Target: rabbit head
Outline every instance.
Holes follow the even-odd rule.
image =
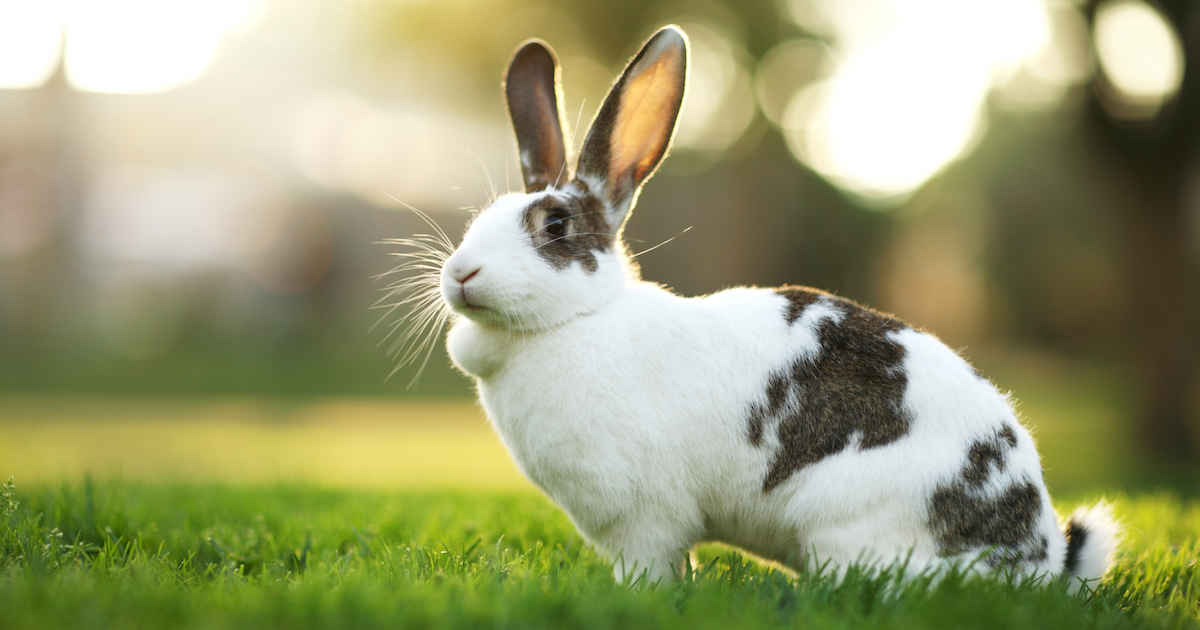
[[[552,327],[595,310],[615,298],[635,274],[621,242],[620,233],[641,188],[667,153],[684,95],[688,52],[686,36],[677,27],[667,26],[655,33],[635,56],[612,87],[589,130],[573,174],[568,169],[556,56],[546,44],[535,40],[520,46],[509,66],[504,89],[518,145],[524,191],[501,196],[472,222],[457,249],[444,263],[440,277],[442,297],[454,311],[482,325],[519,330],[536,330]]]

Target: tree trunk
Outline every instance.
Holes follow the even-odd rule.
[[[1192,392],[1197,379],[1198,317],[1189,213],[1197,166],[1196,154],[1200,133],[1200,4],[1190,0],[1161,0],[1155,4],[1177,32],[1184,50],[1185,72],[1179,93],[1152,118],[1140,122],[1115,119],[1103,106],[1101,94],[1109,89],[1101,72],[1097,75],[1090,105],[1090,132],[1096,149],[1112,159],[1110,172],[1130,194],[1120,216],[1125,245],[1130,334],[1127,342],[1135,372],[1136,434],[1144,451],[1155,459],[1181,461],[1200,453],[1199,410]],[[1088,19],[1094,19],[1099,2],[1094,0],[1088,5]]]

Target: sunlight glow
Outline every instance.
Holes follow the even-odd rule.
[[[94,92],[137,94],[164,92],[194,80],[210,65],[223,38],[233,30],[244,27],[256,17],[260,3],[255,0],[110,0],[102,3],[86,0],[39,1],[23,0],[0,0],[0,89],[33,88],[46,82],[59,60],[62,34],[66,33],[65,66],[68,81],[78,89]]]
[[[992,87],[1006,81],[1050,42],[1050,21],[1042,0],[878,0],[849,3],[836,0],[796,0],[791,7],[794,20],[835,42],[833,75],[797,91],[786,107],[779,122],[793,154],[836,185],[865,198],[902,199],[967,150],[982,132],[983,108]]]
[[[36,2],[28,0],[0,0],[0,89],[27,89],[41,86],[52,74],[60,55],[61,29],[61,8],[53,2]]]
[[[941,68],[939,73],[897,73],[897,63],[908,63],[913,67],[927,67],[934,60],[920,55],[935,51],[907,47],[894,50],[885,45],[873,51],[864,51],[852,59],[832,78],[809,87],[792,100],[783,116],[789,146],[796,155],[836,185],[869,197],[888,197],[906,194],[921,184],[964,150],[978,129],[980,105],[986,90],[986,78],[968,67]]]
[[[1019,112],[1052,108],[1067,95],[1069,89],[1087,81],[1094,74],[1095,62],[1093,54],[1090,27],[1079,8],[1067,3],[1051,3],[1047,6],[1050,22],[1050,40],[1011,77],[999,85],[993,86],[992,101],[1002,109]]]
[[[464,169],[468,176],[479,173],[487,180],[482,195],[470,198],[470,204],[489,203],[500,188],[509,189],[503,164],[485,165],[474,150],[490,132],[482,123],[457,116],[452,112],[424,107],[419,103],[392,103],[381,105],[351,92],[316,94],[297,106],[291,120],[292,159],[300,172],[322,187],[353,193],[379,207],[402,207],[407,203],[422,205],[429,200],[422,195],[440,195],[440,191],[463,185]],[[509,137],[494,133],[495,155],[500,155]],[[445,164],[459,164],[459,169],[446,169]]]
[[[1143,2],[1130,0],[1105,3],[1098,11],[1094,26],[1096,49],[1102,71],[1117,93],[1115,94],[1128,117],[1143,117],[1151,115],[1180,88],[1184,67],[1182,47],[1177,35],[1166,21],[1155,9]]]
[[[683,23],[682,27],[691,41],[691,53],[688,90],[676,137],[677,146],[697,151],[715,153],[723,152],[740,139],[752,121],[755,113],[750,74],[746,69],[747,64],[745,51],[714,27],[701,23]]]
[[[211,2],[166,2],[159,0],[115,0],[103,3],[78,2],[68,18],[66,70],[70,83],[86,91],[117,93],[152,93],[166,91],[195,79],[210,64],[225,33],[247,15],[245,2],[241,0],[226,0]]]
[[[791,39],[776,45],[767,52],[759,62],[755,72],[755,90],[759,105],[766,118],[777,125],[781,125],[784,113],[790,100],[798,91],[814,81],[829,74],[833,65],[829,49],[826,45],[814,39]]]

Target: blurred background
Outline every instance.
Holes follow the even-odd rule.
[[[737,284],[807,283],[870,304],[933,331],[1014,395],[1042,444],[1049,481],[1079,492],[1146,485],[1200,493],[1200,298],[1200,4],[1190,0],[691,0],[683,1],[469,0],[0,0],[0,475],[52,480],[86,472],[129,476],[188,475],[265,479],[296,476],[329,482],[522,484],[439,346],[422,378],[409,390],[410,370],[395,374],[371,306],[393,261],[378,240],[425,230],[405,204],[421,208],[457,237],[471,209],[520,181],[500,86],[501,74],[518,42],[537,35],[554,45],[562,62],[568,124],[581,135],[624,62],[659,24],[680,23],[693,42],[690,82],[673,154],[646,189],[626,232],[635,251],[678,237],[639,259],[645,277],[694,295]]]

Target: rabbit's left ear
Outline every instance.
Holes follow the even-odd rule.
[[[505,90],[509,113],[518,142],[519,155],[526,192],[534,192],[556,184],[560,179],[569,176],[564,172],[567,150],[564,141],[561,109],[559,103],[558,63],[552,50],[543,41],[531,40],[521,46],[515,54],[506,73]]]
[[[613,215],[608,218],[613,225],[620,225],[635,201],[640,187],[652,174],[668,150],[685,92],[688,46],[685,34],[677,26],[665,26],[652,36],[633,59],[611,89],[589,131],[580,156],[577,174],[593,191],[606,199]]]

